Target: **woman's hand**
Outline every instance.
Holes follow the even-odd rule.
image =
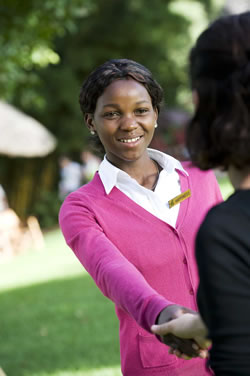
[[[187,359],[191,357],[200,357],[205,358],[207,355],[207,349],[211,344],[205,338],[207,332],[205,326],[200,317],[195,311],[179,305],[170,305],[161,312],[157,321],[157,325],[153,325],[151,329],[154,334],[161,336],[163,342],[170,347],[170,353],[174,354],[179,357]]]

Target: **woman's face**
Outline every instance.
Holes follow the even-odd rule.
[[[155,125],[157,118],[157,111],[153,108],[151,98],[147,90],[143,85],[132,79],[126,80],[116,80],[107,87],[101,96],[97,99],[96,109],[93,115],[88,114],[86,119],[89,128],[96,131],[105,149],[109,161],[121,169],[124,163],[129,163],[144,158],[147,154],[146,150],[152,139],[154,133]]]

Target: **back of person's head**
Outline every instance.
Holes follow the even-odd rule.
[[[198,93],[195,114],[189,125],[187,133],[187,144],[191,159],[198,166],[203,169],[218,167],[223,167],[227,169],[229,165],[242,169],[250,165],[250,12],[222,17],[209,26],[199,37],[190,54],[190,70],[192,89]]]
[[[159,107],[163,97],[162,89],[155,79],[153,77],[151,72],[144,66],[132,60],[126,59],[114,59],[106,62],[97,68],[87,77],[82,86],[79,99],[81,109],[84,115],[87,113],[94,113],[97,101],[104,91],[114,80],[133,79],[143,85],[147,90],[151,98],[153,107],[159,111],[160,107]]]

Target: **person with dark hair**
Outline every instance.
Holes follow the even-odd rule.
[[[196,110],[187,132],[187,142],[190,155],[194,164],[204,170],[218,167],[227,171],[235,191],[227,200],[209,211],[198,233],[196,241],[196,254],[200,278],[198,293],[198,305],[202,319],[197,315],[189,314],[160,327],[152,326],[152,332],[163,335],[171,333],[183,338],[196,338],[196,341],[203,340],[206,335],[212,340],[209,363],[215,374],[221,376],[228,375],[246,376],[250,374],[250,207],[250,12],[220,18],[210,25],[200,36],[191,52],[190,58],[192,86]],[[170,351],[179,356],[183,355],[181,350],[175,348]]]
[[[61,200],[64,200],[67,195],[72,192],[79,188],[81,185],[83,173],[82,174],[82,169],[80,163],[74,161],[69,157],[65,155],[61,155],[59,159],[60,172],[59,191],[59,196]]]
[[[194,240],[197,229],[211,207],[222,200],[216,179],[212,171],[203,172],[186,162],[182,163],[159,151],[148,148],[154,134],[163,94],[160,86],[152,76],[151,72],[139,63],[126,59],[109,60],[89,75],[83,84],[80,95],[80,104],[89,132],[98,139],[104,147],[105,155],[98,171],[90,182],[68,196],[61,207],[59,218],[61,229],[68,244],[104,294],[115,303],[117,315],[120,321],[120,343],[122,372],[124,376],[161,375],[205,376],[210,374],[202,357],[207,354],[202,342],[199,346],[192,340],[168,336],[157,337],[151,333],[150,329],[153,324],[166,322],[179,316],[186,312],[193,312],[197,310],[195,297],[198,281],[194,255]],[[189,361],[169,356],[166,345],[177,345],[188,355],[198,355],[201,357]]]

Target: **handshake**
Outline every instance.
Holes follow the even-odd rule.
[[[208,349],[211,345],[211,341],[207,340],[207,331],[206,327],[198,313],[188,308],[174,304],[165,308],[158,317],[157,324],[151,327],[151,331],[156,335],[160,336],[162,342],[170,347],[169,353],[181,358],[186,359],[197,357],[206,358],[208,355]]]

